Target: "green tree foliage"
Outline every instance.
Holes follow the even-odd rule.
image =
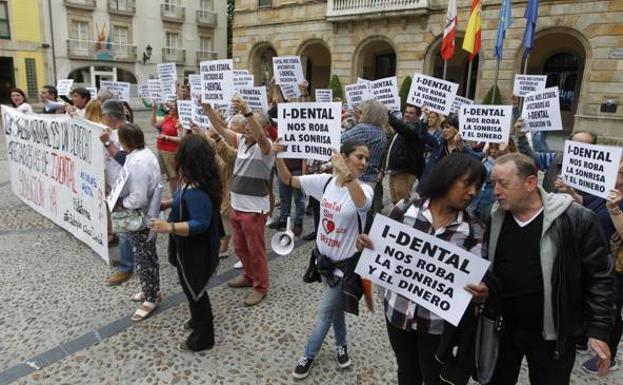
[[[487,105],[501,105],[504,103],[503,102],[500,89],[495,85],[490,88],[485,97],[482,104]],[[493,101],[493,91],[495,87],[495,98]]]
[[[233,31],[233,21],[235,4],[235,0],[227,0],[227,57],[232,59],[233,51],[232,43]]]
[[[333,96],[336,97],[343,98],[344,96],[343,88],[340,81],[338,76],[337,75],[333,75],[330,80],[329,87],[332,91],[333,92]]]
[[[401,101],[401,110],[404,111],[406,107],[408,95],[412,82],[412,78],[408,75],[404,80],[400,89],[399,94]]]

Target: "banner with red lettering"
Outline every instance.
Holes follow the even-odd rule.
[[[86,244],[108,263],[107,226],[104,173],[104,148],[99,139],[101,128],[83,119],[75,119],[65,115],[51,115],[23,114],[15,109],[2,106],[2,120],[6,143],[12,191],[25,203],[42,215],[51,220]]]

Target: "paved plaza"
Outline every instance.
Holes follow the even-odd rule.
[[[313,242],[300,243],[290,256],[282,257],[270,254],[270,290],[267,298],[258,306],[247,308],[241,305],[246,289],[231,289],[223,283],[240,272],[230,268],[238,259],[233,255],[222,261],[209,290],[215,316],[216,346],[210,351],[199,353],[180,352],[175,347],[186,335],[181,326],[190,314],[174,268],[166,262],[166,237],[159,236],[158,253],[161,258],[161,282],[165,300],[159,311],[144,322],[134,324],[129,318],[136,306],[129,297],[140,289],[137,277],[118,287],[106,287],[103,282],[115,269],[104,264],[98,256],[72,236],[26,206],[12,194],[9,183],[4,136],[0,136],[0,338],[0,384],[236,384],[293,384],[291,371],[302,352],[313,323],[315,309],[321,294],[321,284],[304,284],[301,280]],[[335,358],[331,331],[314,365],[311,374],[302,384],[396,384],[395,363],[385,330],[381,300],[377,295],[375,314],[363,307],[360,317],[347,315],[349,350],[353,363],[352,368],[339,372]],[[578,364],[588,356],[578,356],[571,384],[592,384],[623,385],[623,369],[611,372],[605,380],[583,373]],[[155,146],[155,131],[148,128],[145,112],[137,114],[139,122],[146,130],[150,147]],[[304,235],[311,229],[311,217],[306,217]],[[528,384],[525,367],[521,377],[521,384]]]

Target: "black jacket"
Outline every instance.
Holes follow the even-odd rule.
[[[389,116],[389,123],[396,133],[390,144],[386,171],[404,172],[416,175],[420,179],[425,165],[424,154],[424,143],[418,133],[420,129],[416,123],[407,123],[395,117],[390,113]]]

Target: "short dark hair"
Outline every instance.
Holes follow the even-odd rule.
[[[573,137],[578,134],[586,134],[590,136],[591,136],[591,144],[597,144],[598,138],[597,134],[589,130],[579,129],[578,130],[574,130],[569,137],[569,140],[573,140]]]
[[[19,93],[24,99],[24,103],[28,102],[27,101],[27,97],[25,93],[22,89],[14,87],[9,90],[9,95],[10,97],[12,93]],[[17,107],[16,104],[15,106],[11,100],[11,104],[13,107]]]
[[[475,158],[466,154],[460,153],[451,153],[440,160],[433,168],[424,181],[421,195],[426,198],[433,199],[438,199],[444,197],[448,192],[456,181],[467,175],[469,184],[476,182],[480,187],[486,179],[487,175],[485,167]]]
[[[419,115],[421,115],[422,111],[421,108],[412,104],[407,103],[405,107],[405,112],[407,108],[414,108],[416,110],[416,114]]]
[[[357,148],[362,146],[368,148],[368,147],[363,141],[356,139],[346,140],[341,146],[340,151],[341,154],[349,155],[357,149]]]
[[[145,141],[143,132],[139,126],[132,123],[126,123],[119,128],[118,134],[119,140],[123,146],[127,146],[130,147],[126,150],[132,150],[141,149],[145,148]]]
[[[44,85],[42,88],[45,90],[47,90],[47,92],[53,94],[55,99],[58,98],[58,91],[56,87],[52,85]]]
[[[445,126],[451,126],[457,129],[458,131],[459,127],[459,120],[457,116],[453,114],[450,114],[445,120],[443,124]]]
[[[71,91],[70,96],[72,96],[75,94],[77,94],[87,101],[86,102],[90,101],[91,97],[91,95],[90,91],[83,87],[79,87],[75,88]]]
[[[518,152],[514,152],[503,155],[495,160],[494,165],[503,164],[509,162],[513,162],[517,169],[517,174],[520,178],[525,179],[530,176],[538,177],[538,170],[534,161],[528,156]]]

